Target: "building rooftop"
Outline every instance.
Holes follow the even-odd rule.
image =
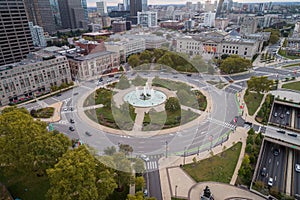
[[[81,54],[77,54],[75,53],[73,54],[69,53],[65,55],[69,58],[75,59],[73,60],[83,61],[88,60],[102,56],[113,54],[116,54],[113,52],[108,51],[104,51],[102,52],[98,52],[86,55],[87,56],[81,56]]]

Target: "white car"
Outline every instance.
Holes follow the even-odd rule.
[[[145,155],[143,154],[139,157],[142,157],[140,158],[147,162],[151,160]]]
[[[68,108],[65,107],[64,109],[63,107],[63,111],[68,111]]]
[[[296,172],[300,172],[300,164],[295,164],[295,170]]]
[[[268,181],[268,186],[272,187],[273,185],[273,178],[270,177]]]

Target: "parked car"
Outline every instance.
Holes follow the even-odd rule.
[[[71,131],[75,131],[74,127],[72,126],[70,126],[69,129]]]
[[[295,170],[296,172],[300,172],[300,164],[295,164]]]
[[[273,185],[273,178],[271,176],[268,181],[268,186],[272,187]]]

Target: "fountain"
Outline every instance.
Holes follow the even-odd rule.
[[[148,82],[146,82],[145,86],[141,88],[137,87],[136,86],[135,91],[132,91],[125,95],[124,100],[130,104],[136,107],[151,107],[159,105],[165,102],[166,98],[167,98],[165,94],[162,92],[154,89],[150,87]]]

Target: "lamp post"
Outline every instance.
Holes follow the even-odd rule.
[[[175,199],[177,200],[177,191],[178,185],[175,185]]]
[[[186,147],[184,147],[184,154],[183,165],[185,165],[185,161],[186,153]]]
[[[211,143],[210,147],[210,151],[212,148],[212,144],[213,138],[212,134],[209,139]]]
[[[167,156],[168,154],[167,150],[168,152],[168,142],[167,141],[165,142],[166,148],[165,146],[166,150],[165,148],[166,153],[165,154],[165,158],[169,157]]]

